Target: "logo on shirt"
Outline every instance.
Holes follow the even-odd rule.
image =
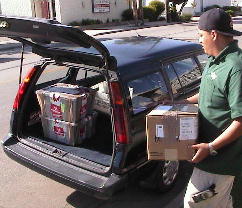
[[[214,80],[218,77],[217,76],[215,72],[212,72],[211,75],[211,79]]]
[[[9,23],[5,21],[0,21],[0,29],[4,29],[9,28]]]

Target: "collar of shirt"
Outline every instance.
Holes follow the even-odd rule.
[[[223,60],[227,54],[228,54],[238,49],[238,40],[234,40],[228,44],[220,53],[218,56],[215,57],[213,56],[208,57],[211,58],[210,64],[214,64]]]

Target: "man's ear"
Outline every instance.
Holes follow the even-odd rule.
[[[211,30],[211,33],[210,33],[212,37],[213,40],[216,40],[218,35],[217,31],[215,30]]]

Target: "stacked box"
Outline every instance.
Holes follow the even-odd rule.
[[[60,83],[40,90],[36,91],[37,96],[41,109],[41,119],[44,133],[45,137],[55,140],[59,142],[74,146],[80,144],[83,140],[92,136],[95,131],[93,128],[95,127],[96,113],[92,111],[93,105],[93,98],[95,94],[95,90],[87,88],[74,85]]]
[[[66,122],[61,120],[48,118],[49,117],[41,117],[42,124],[44,131],[44,135],[45,137],[50,138],[61,143],[67,144],[73,146],[81,144],[84,140],[93,136],[95,132],[95,125],[97,114],[96,112],[92,112],[94,113],[88,115],[77,123]]]
[[[69,122],[78,122],[82,118],[83,118],[92,111],[93,103],[93,99],[95,91],[91,89],[68,84],[58,84],[36,91],[37,96],[41,109],[42,116],[47,117],[54,119],[57,119]]]
[[[103,82],[101,82],[93,86],[92,85],[92,89],[96,89],[96,92],[93,103],[93,108],[96,110],[110,115],[111,114],[110,101],[110,95],[109,97],[107,82],[105,81]]]
[[[146,117],[146,128],[147,142],[148,160],[191,160],[194,155],[194,150],[190,146],[195,143],[198,136],[198,109],[197,105],[189,104],[183,105],[179,104],[181,105],[165,106],[161,105],[157,107],[149,113]]]
[[[110,99],[109,95],[98,91],[97,92],[95,96],[93,104],[93,108],[96,110],[110,115],[111,113],[110,103]]]

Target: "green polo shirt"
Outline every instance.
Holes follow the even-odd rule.
[[[233,41],[216,57],[210,57],[210,58],[204,70],[202,77],[199,94],[200,125],[199,134],[199,143],[205,142],[206,143],[213,141],[218,136],[228,127],[235,118],[242,116],[242,50],[238,46],[238,41]],[[242,169],[242,136],[234,142],[218,150],[218,154],[215,156],[209,156],[195,166],[198,168],[211,173],[226,175],[236,175],[240,173]]]

